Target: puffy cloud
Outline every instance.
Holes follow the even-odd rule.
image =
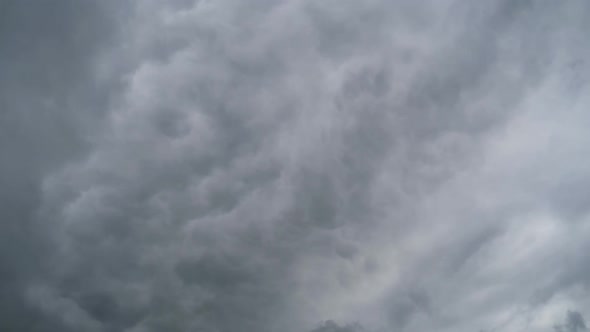
[[[513,1],[333,1],[204,0],[107,2],[91,5],[63,0],[55,6],[6,1],[8,12],[21,20],[8,21],[0,47],[13,53],[2,62],[12,69],[3,81],[6,110],[2,115],[3,178],[9,183],[0,193],[5,196],[2,267],[7,273],[1,289],[6,294],[10,328],[19,330],[152,331],[460,331],[548,331],[569,307],[587,312],[589,211],[586,207],[588,98],[586,76],[588,6],[587,2]]]

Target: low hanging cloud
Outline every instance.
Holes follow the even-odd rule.
[[[589,308],[588,282],[590,154],[588,73],[590,5],[585,1],[408,1],[296,0],[104,1],[99,3],[59,0],[48,3],[9,1],[2,2],[0,102],[1,189],[0,326],[6,330],[128,332],[175,331],[237,332],[482,331],[582,331]]]

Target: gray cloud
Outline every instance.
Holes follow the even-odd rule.
[[[312,331],[313,332],[350,332],[361,331],[362,327],[357,324],[342,326],[341,326],[336,323],[332,321],[326,321],[320,326]]]
[[[588,162],[586,57],[590,49],[584,35],[590,13],[587,2],[517,1],[364,1],[141,1],[90,3],[63,0],[48,4],[10,1],[2,3],[1,63],[7,74],[1,78],[2,206],[1,303],[9,331],[294,331],[548,331],[572,307],[566,326],[578,329],[588,308],[588,210],[585,204]]]
[[[38,3],[30,1],[1,1],[0,6],[0,69],[0,163],[0,282],[0,319],[3,330],[34,331],[65,331],[66,327],[57,320],[44,315],[23,299],[22,291],[34,276],[42,274],[46,250],[50,251],[51,247],[39,227],[45,220],[35,221],[35,213],[42,201],[40,185],[44,177],[59,169],[69,160],[79,157],[87,147],[85,132],[97,131],[104,107],[102,99],[100,83],[87,68],[101,48],[107,45],[113,32],[115,17],[108,14],[105,7],[90,2],[83,4],[77,1],[59,1]]]
[[[565,323],[566,324],[554,326],[555,331],[559,332],[564,331],[574,331],[572,332],[582,331],[587,329],[584,320],[582,316],[579,312],[575,311],[568,311]]]

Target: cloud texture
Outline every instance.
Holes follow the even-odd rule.
[[[70,331],[123,332],[181,331],[227,332],[544,331],[585,329],[584,314],[590,313],[590,162],[589,63],[590,3],[582,0],[478,1],[440,0],[408,1],[299,0],[45,1],[1,1],[0,76],[0,217],[0,323],[9,331]]]

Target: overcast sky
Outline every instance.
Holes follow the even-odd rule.
[[[405,332],[577,332],[585,330],[584,317],[590,315],[590,3],[585,0],[169,0],[0,0],[0,330],[10,332]]]

